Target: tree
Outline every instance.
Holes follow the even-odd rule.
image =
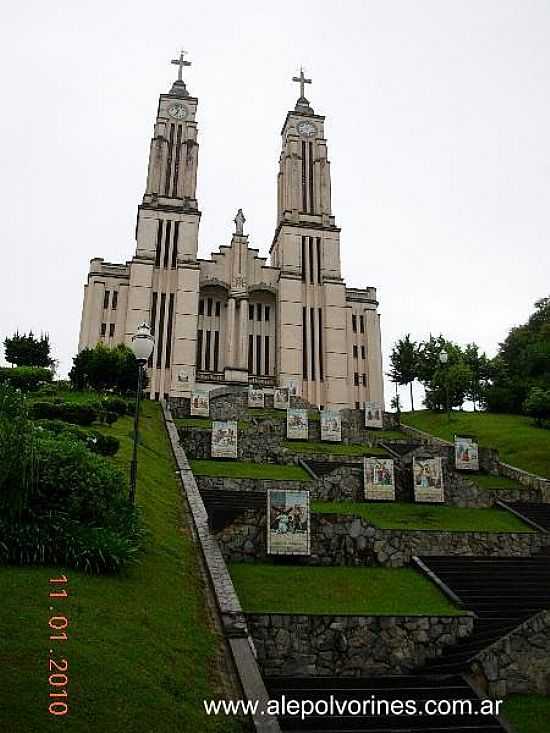
[[[69,374],[69,378],[76,389],[94,389],[101,391],[110,389],[122,393],[128,393],[136,390],[138,377],[138,365],[134,354],[127,346],[120,344],[113,348],[109,348],[100,343],[93,348],[84,349],[73,358],[73,366]]]
[[[472,376],[471,382],[465,394],[466,398],[472,401],[475,412],[477,402],[477,407],[481,407],[483,400],[489,374],[489,360],[485,353],[480,353],[478,345],[474,343],[469,343],[462,352],[463,361],[470,369]]]
[[[544,390],[538,387],[534,387],[530,391],[528,396],[523,405],[525,414],[533,417],[537,426],[542,428],[544,420],[550,419],[550,390]]]
[[[50,347],[49,336],[43,333],[39,338],[35,338],[31,330],[28,335],[16,333],[10,338],[6,337],[4,341],[5,355],[6,361],[11,364],[18,366],[41,367],[47,368],[52,366],[54,362],[50,356]]]
[[[391,368],[389,375],[392,381],[399,385],[409,385],[411,406],[411,411],[414,412],[413,383],[417,377],[418,363],[418,346],[416,342],[411,340],[409,333],[405,337],[397,341],[393,348],[390,356]]]
[[[425,404],[428,409],[437,410],[445,409],[448,398],[448,405],[449,409],[456,407],[462,407],[468,390],[472,382],[472,373],[470,367],[460,360],[453,363],[449,362],[445,365],[441,365],[435,372],[430,382],[426,387],[426,391]]]

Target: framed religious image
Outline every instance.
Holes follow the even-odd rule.
[[[214,458],[238,458],[237,450],[238,446],[238,423],[233,419],[228,421],[214,421],[212,425],[211,448],[211,456]]]
[[[177,375],[178,382],[189,385],[195,382],[195,367],[191,366],[187,366],[181,368],[178,372],[178,377]]]
[[[248,393],[248,408],[264,408],[265,402],[264,393],[263,389],[259,389],[249,388]]]
[[[457,470],[466,470],[479,471],[479,448],[478,444],[472,436],[465,436],[455,435],[454,443],[455,451],[455,466]]]
[[[287,410],[289,403],[289,393],[287,387],[278,387],[274,389],[274,408],[276,409]]]
[[[384,413],[384,406],[382,403],[374,401],[365,401],[365,427],[378,428],[382,429],[384,425],[383,421]]]
[[[288,378],[286,381],[286,387],[288,388],[289,398],[295,397],[299,396],[299,384],[298,379],[294,378]]]
[[[341,430],[342,426],[341,421],[341,416],[339,412],[334,410],[325,409],[320,412],[321,441],[341,442]]]
[[[194,389],[191,394],[191,407],[190,412],[191,416],[209,416],[209,391],[205,389]]]
[[[413,458],[414,493],[415,502],[428,502],[439,503],[444,502],[444,493],[443,474],[441,458],[433,458],[425,459]]]
[[[309,492],[302,490],[298,491],[270,489],[267,492],[267,554],[298,555],[310,555],[310,519]]]
[[[308,440],[308,414],[307,410],[301,409],[293,409],[289,408],[287,411],[287,439]]]
[[[376,500],[395,501],[394,460],[390,459],[371,457],[364,458],[364,476],[365,498],[368,500]]]

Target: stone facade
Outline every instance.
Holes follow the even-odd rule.
[[[193,385],[245,384],[272,385],[297,380],[299,393],[313,405],[335,408],[357,407],[366,400],[384,401],[378,296],[374,287],[348,288],[342,277],[340,259],[340,230],[331,209],[331,179],[323,117],[301,96],[284,121],[277,191],[277,222],[268,260],[249,244],[243,212],[238,210],[230,243],[222,246],[207,259],[197,257],[200,213],[196,195],[198,160],[197,98],[190,95],[183,80],[176,81],[168,94],[161,94],[151,143],[145,194],[138,209],[135,256],[125,264],[106,263],[102,258],[92,258],[85,288],[79,343],[79,350],[101,341],[109,345],[129,343],[140,322],[149,322],[157,343],[148,368],[150,397],[188,396]]]
[[[248,625],[257,653],[259,663],[265,676],[345,676],[350,677],[396,675],[409,673],[427,661],[440,655],[445,648],[468,636],[473,629],[473,617],[469,615],[455,617],[419,616],[384,616],[247,614]]]
[[[350,515],[311,513],[311,555],[294,559],[296,564],[324,565],[379,565],[389,567],[401,567],[409,564],[414,556],[429,555],[505,557],[531,557],[550,545],[550,535],[535,532],[515,533],[380,529],[371,524],[366,518]],[[226,561],[239,562],[263,562],[267,560],[265,513],[249,511],[216,535]]]
[[[550,610],[545,610],[532,617],[477,655],[471,666],[474,675],[489,696],[500,699],[512,694],[533,694],[550,695]]]

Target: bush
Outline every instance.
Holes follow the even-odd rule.
[[[60,420],[47,420],[39,420],[36,425],[38,429],[45,430],[54,435],[63,435],[75,439],[85,444],[92,452],[105,456],[114,456],[118,451],[120,446],[120,442],[116,437],[104,435],[98,431],[91,431],[87,432],[75,426],[67,424]]]
[[[37,401],[32,405],[31,414],[34,419],[44,419],[59,420],[83,426],[90,426],[98,417],[98,412],[96,408],[88,403],[79,403],[75,402],[67,403],[62,402],[58,403]]]
[[[107,411],[116,413],[118,416],[122,416],[132,413],[132,407],[128,401],[118,396],[110,396],[108,397],[104,397],[101,403],[103,409]]]
[[[37,389],[42,385],[46,383],[51,383],[53,376],[52,371],[46,368],[21,366],[13,368],[0,367],[0,384],[8,384],[15,388],[25,392],[33,391]]]
[[[0,509],[3,515],[11,519],[16,519],[23,511],[34,488],[35,482],[34,428],[32,423],[28,418],[26,403],[22,394],[9,385],[0,385]]]
[[[546,390],[536,387],[531,389],[523,405],[524,413],[533,417],[537,426],[542,427],[544,420],[550,419],[550,390]]]
[[[73,358],[73,366],[69,374],[71,382],[75,388],[80,390],[91,388],[100,391],[111,389],[122,394],[127,394],[135,391],[137,387],[139,368],[134,354],[130,348],[121,344],[111,349],[100,343],[93,348],[84,349]]]

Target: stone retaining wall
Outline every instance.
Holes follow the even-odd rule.
[[[410,564],[412,557],[416,555],[484,556],[489,557],[531,557],[550,545],[550,535],[534,532],[514,533],[379,529],[365,518],[349,515],[311,513],[311,555],[293,558],[296,564],[315,565],[380,565],[390,567],[401,567]],[[265,512],[249,511],[217,534],[218,543],[227,562],[262,562],[268,559],[266,548],[266,521]]]
[[[468,636],[473,629],[473,617],[469,615],[453,617],[423,616],[284,615],[280,614],[247,614],[248,626],[253,639],[263,674],[269,676],[377,676],[407,674],[427,661],[440,655],[445,648]]]
[[[226,477],[203,476],[197,475],[195,477],[199,489],[232,491],[247,492],[256,491],[267,492],[268,489],[273,489],[294,491],[301,490],[310,490],[314,482],[310,481],[275,480],[259,479],[241,479]]]
[[[472,670],[476,678],[481,681],[484,689],[490,697],[501,699],[510,694],[535,694],[550,695],[550,610],[543,610],[514,629],[507,635],[477,655],[472,665]]]

